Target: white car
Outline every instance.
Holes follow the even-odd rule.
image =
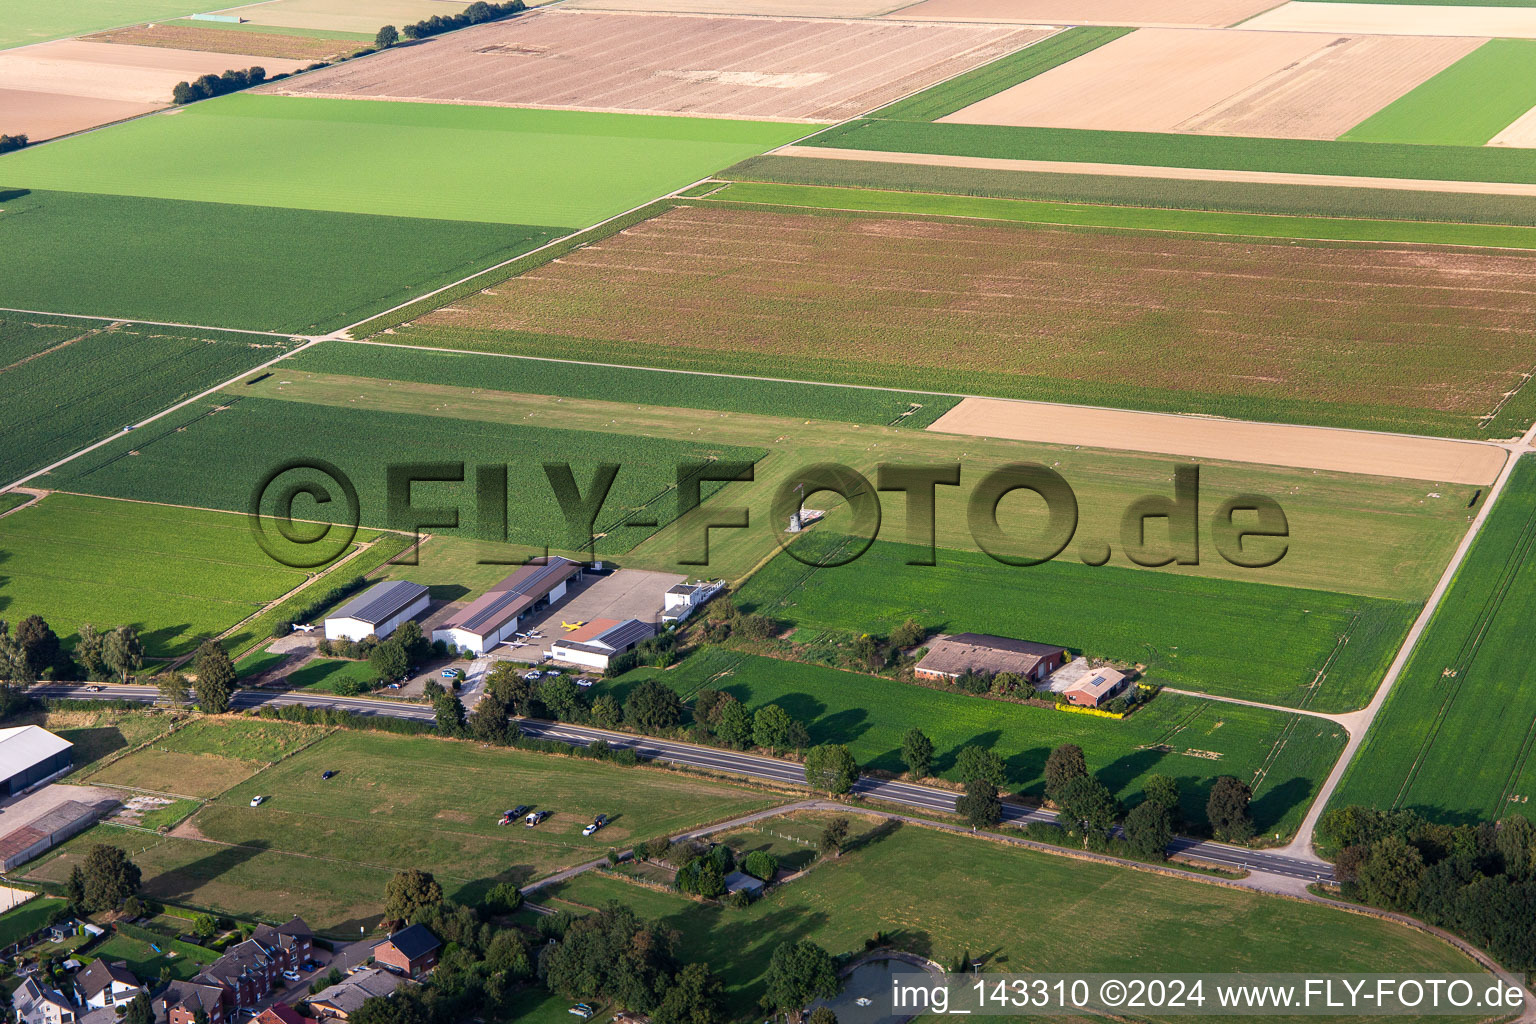
[[[298,971],[292,969],[283,971],[282,975],[284,979],[290,982],[297,982],[301,980],[301,976]]]
[[[263,795],[252,796],[250,803],[250,807],[258,807],[268,798]]]
[[[306,633],[313,632],[317,627],[313,624],[297,624],[293,627],[296,631]]]

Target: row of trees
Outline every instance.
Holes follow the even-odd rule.
[[[1317,837],[1322,848],[1338,850],[1334,871],[1344,896],[1383,908],[1407,912],[1431,924],[1456,931],[1515,970],[1536,968],[1536,830],[1525,816],[1515,813],[1499,821],[1451,826],[1430,822],[1411,809],[1388,812],[1352,805],[1327,811],[1318,822]]]
[[[13,632],[8,623],[0,619],[0,679],[28,685],[46,677],[57,680],[121,678],[125,681],[144,664],[144,647],[136,629],[130,625],[120,626],[104,634],[88,623],[80,625],[73,653],[64,647],[55,632],[40,615],[30,615],[20,621]]]
[[[28,136],[25,134],[12,135],[0,134],[0,154],[23,148],[29,144]]]
[[[172,101],[174,105],[184,105],[204,99],[212,98],[253,87],[266,81],[266,70],[258,66],[243,69],[228,69],[221,75],[204,74],[192,82],[182,81],[173,86]]]

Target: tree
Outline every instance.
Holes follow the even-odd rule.
[[[570,921],[558,943],[546,947],[540,956],[539,971],[549,990],[574,999],[607,999],[636,1013],[653,1013],[680,969],[674,955],[678,934],[640,919],[633,910],[614,901],[596,913]]]
[[[827,950],[808,940],[782,943],[772,954],[765,978],[765,1004],[777,1012],[796,1015],[815,999],[834,997],[839,989],[835,962]]]
[[[811,745],[811,739],[808,729],[804,723],[796,719],[792,719],[787,730],[785,740],[787,746],[797,751],[802,750]]]
[[[1069,829],[1083,828],[1091,832],[1107,834],[1119,816],[1120,808],[1119,803],[1103,783],[1094,777],[1085,775],[1074,778],[1066,784],[1058,795],[1057,802],[1061,809],[1058,818],[1062,825]]]
[[[862,634],[854,641],[854,656],[862,663],[872,670],[877,670],[886,664],[886,655],[878,640],[870,634]]]
[[[1147,778],[1143,791],[1146,800],[1158,803],[1167,809],[1176,820],[1179,813],[1180,801],[1180,788],[1177,780],[1167,775],[1153,774]]]
[[[538,687],[538,698],[556,720],[571,722],[583,720],[586,716],[586,707],[580,691],[572,678],[562,674],[544,680]]]
[[[1059,803],[1058,795],[1071,780],[1088,775],[1086,761],[1082,749],[1074,744],[1062,744],[1053,750],[1047,759],[1045,767],[1045,796],[1053,802]]]
[[[200,646],[194,658],[194,670],[197,676],[194,689],[199,705],[204,712],[221,715],[229,710],[237,676],[234,665],[220,643],[214,639],[209,639]]]
[[[965,746],[957,758],[956,769],[961,782],[968,782],[974,779],[983,779],[989,782],[995,787],[999,787],[1005,782],[1005,766],[1000,756],[994,751],[978,746]]]
[[[499,696],[487,689],[466,721],[467,731],[472,737],[483,742],[498,744],[505,744],[510,736],[510,731],[506,704]]]
[[[511,979],[526,978],[533,972],[528,943],[517,930],[509,928],[496,930],[486,948],[485,963],[492,971],[502,973]]]
[[[1373,844],[1358,869],[1358,882],[1360,894],[1367,902],[1396,910],[1411,910],[1417,902],[1425,870],[1423,858],[1419,850],[1398,836],[1387,836]]]
[[[673,689],[659,680],[647,679],[638,684],[624,703],[624,721],[639,732],[652,733],[668,730],[676,726],[682,719],[683,709],[681,699]]]
[[[723,985],[705,963],[685,964],[677,974],[651,1016],[653,1024],[716,1024],[726,1018],[722,1007]]]
[[[1173,837],[1172,814],[1168,806],[1160,801],[1148,798],[1132,809],[1126,817],[1124,825],[1125,838],[1132,852],[1138,856],[1149,859],[1165,859],[1166,850]]]
[[[734,749],[744,749],[751,744],[753,735],[753,723],[752,716],[741,703],[728,695],[724,695],[723,699],[717,704],[719,719],[716,729],[716,734],[722,742]]]
[[[1536,842],[1536,831],[1529,820],[1517,812],[1508,816],[1497,823],[1495,846],[1503,861],[1505,873],[1515,878],[1525,878],[1531,873],[1533,862],[1533,846]]]
[[[142,990],[130,1001],[121,1024],[154,1024],[154,1016],[151,999],[147,991]]]
[[[808,783],[812,789],[825,791],[830,795],[839,795],[849,792],[858,778],[858,767],[851,753],[845,745],[835,744],[822,744],[807,751],[805,761],[805,772]]]
[[[901,756],[912,778],[920,780],[931,775],[934,756],[934,746],[931,740],[919,729],[915,727],[908,730],[903,739]]]
[[[72,867],[66,883],[66,899],[71,906],[78,908],[83,907],[85,899],[85,887],[84,876],[80,865],[76,864]]]
[[[103,655],[106,666],[124,682],[128,681],[132,673],[143,666],[144,660],[144,652],[142,642],[133,626],[125,625],[117,627],[106,639]]]
[[[463,732],[465,721],[465,711],[462,701],[456,695],[445,692],[434,699],[433,703],[436,727],[440,733],[446,736],[459,736]]]
[[[904,650],[914,647],[921,643],[926,637],[926,631],[918,622],[909,618],[893,630],[890,637],[890,641],[893,647]]]
[[[997,788],[991,781],[985,778],[977,777],[966,781],[964,795],[957,800],[956,809],[974,828],[979,828],[995,826],[1001,819],[1002,805]]]
[[[75,656],[85,669],[87,677],[91,679],[99,678],[106,668],[104,656],[106,638],[90,623],[82,623],[77,630],[77,638],[74,649]]]
[[[1232,776],[1222,776],[1215,781],[1207,803],[1207,818],[1217,839],[1240,843],[1252,837],[1254,829],[1249,812],[1251,788]]]
[[[194,934],[203,939],[210,939],[218,933],[217,920],[212,915],[205,913],[200,913],[193,918],[192,929]]]
[[[622,710],[617,698],[610,694],[603,694],[595,699],[589,716],[592,723],[600,728],[615,729],[622,723]]]
[[[157,677],[157,687],[159,694],[159,699],[173,707],[180,707],[186,703],[188,695],[188,687],[185,679],[180,673],[170,672]]]
[[[82,870],[83,880],[84,908],[91,912],[113,910],[138,891],[141,883],[141,872],[121,848],[107,844],[96,844],[91,847],[84,860]]]
[[[27,668],[28,678],[35,680],[41,677],[43,673],[59,665],[63,653],[58,637],[42,617],[34,614],[22,619],[16,629],[16,639]]]
[[[824,827],[819,838],[819,850],[824,855],[831,854],[834,858],[839,857],[846,845],[849,837],[850,825],[849,819],[845,817],[839,817],[831,820]]]
[[[777,859],[765,850],[752,850],[743,861],[743,869],[745,873],[766,882],[771,882],[776,874],[778,869]]]
[[[391,682],[400,680],[408,675],[410,668],[409,659],[402,644],[396,638],[392,637],[374,647],[369,657],[369,663],[384,681]]]
[[[421,910],[439,903],[443,900],[443,890],[431,873],[412,868],[397,872],[386,884],[384,914],[387,919],[394,921],[406,921]]]
[[[791,721],[787,713],[777,704],[769,704],[757,710],[753,719],[753,739],[756,746],[769,749],[771,753],[786,744]]]
[[[394,25],[384,25],[377,31],[374,42],[375,47],[382,50],[394,46],[399,40],[399,33]]]

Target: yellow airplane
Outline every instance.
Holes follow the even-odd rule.
[[[587,623],[584,621],[579,621],[574,623],[562,621],[562,627],[568,631],[576,631],[582,627]]]

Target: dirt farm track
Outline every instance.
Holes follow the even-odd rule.
[[[828,121],[846,118],[1008,53],[1045,36],[1049,30],[977,25],[942,26],[873,20],[746,18],[548,10],[466,30],[266,88],[285,95],[435,101],[534,107]]]

